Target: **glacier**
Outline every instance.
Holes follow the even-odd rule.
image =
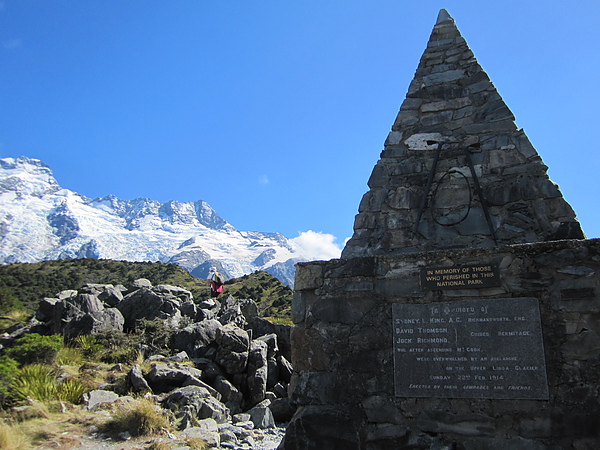
[[[0,158],[0,263],[35,262],[46,260],[85,258],[172,263],[179,265],[196,277],[206,278],[209,267],[215,265],[226,278],[235,278],[262,269],[279,278],[286,285],[293,286],[295,269],[294,263],[309,260],[292,241],[279,233],[250,231],[239,231],[219,215],[206,201],[186,202],[171,201],[163,203],[146,198],[123,200],[113,195],[92,199],[60,187],[50,167],[39,160],[22,156],[18,158]]]

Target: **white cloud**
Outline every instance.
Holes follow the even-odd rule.
[[[259,184],[264,185],[270,184],[269,183],[270,181],[267,175],[261,175],[258,180]]]
[[[338,258],[341,256],[341,249],[335,242],[336,238],[333,234],[322,233],[309,230],[301,233],[298,237],[291,239],[292,244],[295,248],[307,261],[318,260],[328,260]]]

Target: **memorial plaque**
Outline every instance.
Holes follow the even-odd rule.
[[[423,268],[420,272],[420,283],[423,290],[430,290],[463,289],[493,287],[500,285],[499,273],[499,269],[497,265],[489,264],[481,264],[477,265],[471,265]]]
[[[394,372],[396,396],[408,397],[477,398],[504,399],[548,399],[548,388],[538,299],[532,298],[500,298],[496,299],[482,299],[424,304],[393,304]]]

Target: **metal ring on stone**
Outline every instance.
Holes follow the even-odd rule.
[[[439,225],[444,226],[453,226],[458,224],[465,220],[469,214],[471,209],[472,199],[472,192],[471,187],[467,176],[461,171],[454,169],[449,170],[437,181],[436,186],[432,194],[430,204],[430,212],[432,220]],[[437,195],[438,189],[445,177],[454,174],[458,174],[462,176],[465,180],[469,196],[466,212],[463,217],[458,220],[448,223],[444,223],[440,222],[438,218],[436,218],[434,214],[435,204],[435,199]]]

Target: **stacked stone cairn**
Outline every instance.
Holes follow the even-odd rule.
[[[140,365],[134,365],[128,375],[130,392],[140,395],[151,395],[163,407],[174,412],[179,429],[207,440],[214,446],[233,448],[239,444],[252,445],[252,428],[268,429],[289,420],[295,411],[287,396],[287,388],[292,372],[290,361],[290,326],[275,324],[259,317],[256,303],[249,299],[236,300],[231,295],[219,301],[211,300],[195,303],[190,292],[180,287],[167,285],[152,285],[147,279],[138,279],[128,289],[122,286],[89,284],[80,290],[61,291],[55,298],[43,298],[34,317],[28,325],[3,338],[3,345],[8,346],[24,333],[60,334],[70,338],[102,332],[134,331],[139,319],[162,320],[172,330],[168,354],[154,353],[152,347],[140,348],[152,369],[144,374]],[[86,395],[87,407],[93,410],[98,404],[115,401],[119,396],[104,389]]]

